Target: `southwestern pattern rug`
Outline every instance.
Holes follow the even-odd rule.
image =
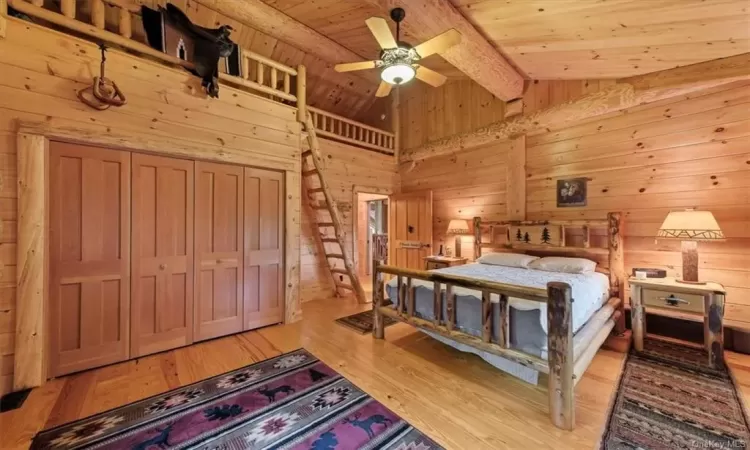
[[[644,351],[640,353],[631,351],[627,359],[605,433],[602,440],[601,449],[612,450],[637,449],[691,449],[746,448],[750,443],[750,430],[743,403],[735,382],[726,367],[715,369],[709,368],[706,351],[655,339],[647,339],[644,343]]]
[[[373,330],[373,310],[367,310],[362,312],[336,319],[335,322],[339,324],[363,334],[371,333]],[[384,326],[387,327],[396,323],[397,321],[389,317],[384,317]]]
[[[443,449],[440,446],[306,351],[302,349],[90,417],[41,432],[34,439],[31,449],[173,449],[278,449],[345,450],[351,449],[414,450]]]

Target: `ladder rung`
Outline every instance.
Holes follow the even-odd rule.
[[[324,227],[332,227],[335,225],[331,222],[320,222],[316,225],[321,228]]]
[[[331,258],[344,259],[344,256],[341,254],[326,254],[327,259],[328,258]]]
[[[336,268],[332,268],[329,270],[333,273],[336,273],[344,275],[349,275],[348,271],[346,269]]]
[[[324,189],[322,188],[310,188],[312,189],[308,189],[308,193],[315,193],[324,192]]]
[[[311,150],[305,150],[307,151],[303,151],[301,155],[302,157],[302,158],[313,155]]]
[[[354,289],[351,285],[340,283],[336,283],[336,286],[339,288],[350,290],[350,291],[354,291]]]
[[[321,241],[325,243],[337,243],[339,242],[338,239],[332,238],[321,238]]]
[[[314,169],[311,170],[303,171],[302,174],[304,177],[319,173]]]

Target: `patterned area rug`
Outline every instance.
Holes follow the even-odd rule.
[[[365,311],[348,316],[337,319],[334,321],[337,323],[357,331],[362,334],[371,333],[373,329],[373,310],[367,310]],[[384,317],[385,328],[397,322],[393,319],[389,317]]]
[[[631,352],[628,356],[602,443],[601,448],[609,450],[632,449],[685,449],[746,448],[750,443],[750,431],[742,400],[731,375],[726,368],[712,369],[708,366],[707,354],[703,350],[654,339],[646,339],[643,353]]]
[[[425,450],[442,448],[305,350],[293,352],[106,412],[41,432],[35,437],[31,448],[92,449],[96,448],[141,450],[174,448],[213,449],[299,449],[322,450],[374,449]]]

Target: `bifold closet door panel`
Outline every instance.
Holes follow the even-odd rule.
[[[196,256],[195,267],[196,286],[195,297],[195,341],[204,340],[242,331],[243,327],[242,277],[243,234],[242,230],[243,218],[243,167],[224,164],[195,162],[195,252]]]
[[[131,357],[137,357],[193,343],[193,288],[194,272],[193,268],[194,182],[194,162],[191,161],[133,153],[132,158],[132,297]]]
[[[69,143],[49,142],[49,230],[50,234],[49,275],[49,376],[57,376],[128,359],[130,299],[129,261],[130,243],[130,153]]]
[[[283,207],[284,186],[283,173],[252,168],[244,168],[244,244],[245,248],[244,259],[244,326],[245,330],[282,322],[284,315],[284,263],[283,259],[284,239],[284,213]]]

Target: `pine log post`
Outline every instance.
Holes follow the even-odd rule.
[[[704,333],[705,343],[709,359],[709,365],[713,368],[722,368],[724,363],[723,352],[723,318],[725,298],[724,294],[718,293],[713,293],[705,297],[705,304],[704,310],[707,317],[704,321]]]
[[[71,19],[75,19],[76,13],[76,4],[75,0],[61,0],[60,5],[61,11],[63,15]]]
[[[574,356],[572,318],[572,301],[570,285],[560,282],[551,282],[547,284],[548,298],[547,314],[548,318],[548,362],[549,368],[548,385],[550,416],[554,425],[561,429],[572,430],[575,423],[574,380]]]
[[[406,298],[407,300],[406,305],[407,315],[410,317],[414,316],[415,310],[415,288],[412,284],[412,277],[407,277],[406,288]]]
[[[297,87],[296,94],[297,98],[298,120],[300,122],[305,123],[307,115],[306,96],[306,67],[303,65],[299,65],[297,68],[297,76],[296,81]]]
[[[633,334],[633,344],[636,351],[643,351],[643,345],[644,337],[646,334],[646,319],[642,301],[642,287],[637,284],[631,284],[631,323]]]
[[[405,307],[406,299],[405,301],[406,294],[405,289],[405,285],[403,282],[403,278],[401,275],[397,275],[397,304],[396,302],[397,311],[402,315],[405,311]]]
[[[126,8],[120,8],[119,15],[119,34],[124,37],[130,39],[132,36],[132,24],[131,15],[130,11]]]
[[[624,233],[622,217],[620,212],[608,213],[607,219],[608,223],[607,231],[608,235],[609,267],[610,297],[615,297],[623,299],[625,288],[624,243]],[[615,334],[620,335],[626,332],[624,301],[619,308],[621,313],[615,327]]]
[[[400,90],[399,86],[396,86],[391,96],[391,116],[392,121],[391,126],[393,134],[394,134],[392,146],[396,163],[399,159],[400,147],[400,137],[401,133],[400,126]]]
[[[481,217],[474,217],[473,220],[474,245],[474,256],[475,260],[481,257],[481,251],[482,253],[481,246],[482,240],[481,221]]]
[[[433,293],[434,297],[433,310],[434,321],[433,322],[435,326],[439,326],[441,321],[442,315],[442,298],[441,283],[437,281],[433,283]]]
[[[492,316],[491,291],[482,291],[482,340],[487,343],[491,342],[492,330]]]
[[[448,331],[453,331],[455,325],[456,317],[456,297],[453,291],[453,285],[449,284],[446,284],[446,305],[447,303],[446,311],[447,315],[446,320],[446,327]]]
[[[498,305],[500,313],[499,336],[499,344],[504,348],[509,348],[509,340],[510,336],[509,331],[509,305],[508,296],[504,294],[500,294],[500,300]]]
[[[91,5],[91,16],[92,24],[97,28],[101,30],[105,30],[105,6],[103,0],[92,0]]]
[[[384,302],[384,281],[382,272],[380,272],[379,267],[381,263],[379,259],[374,259],[373,262],[373,313],[373,337],[376,339],[384,339],[384,319],[380,309]]]

